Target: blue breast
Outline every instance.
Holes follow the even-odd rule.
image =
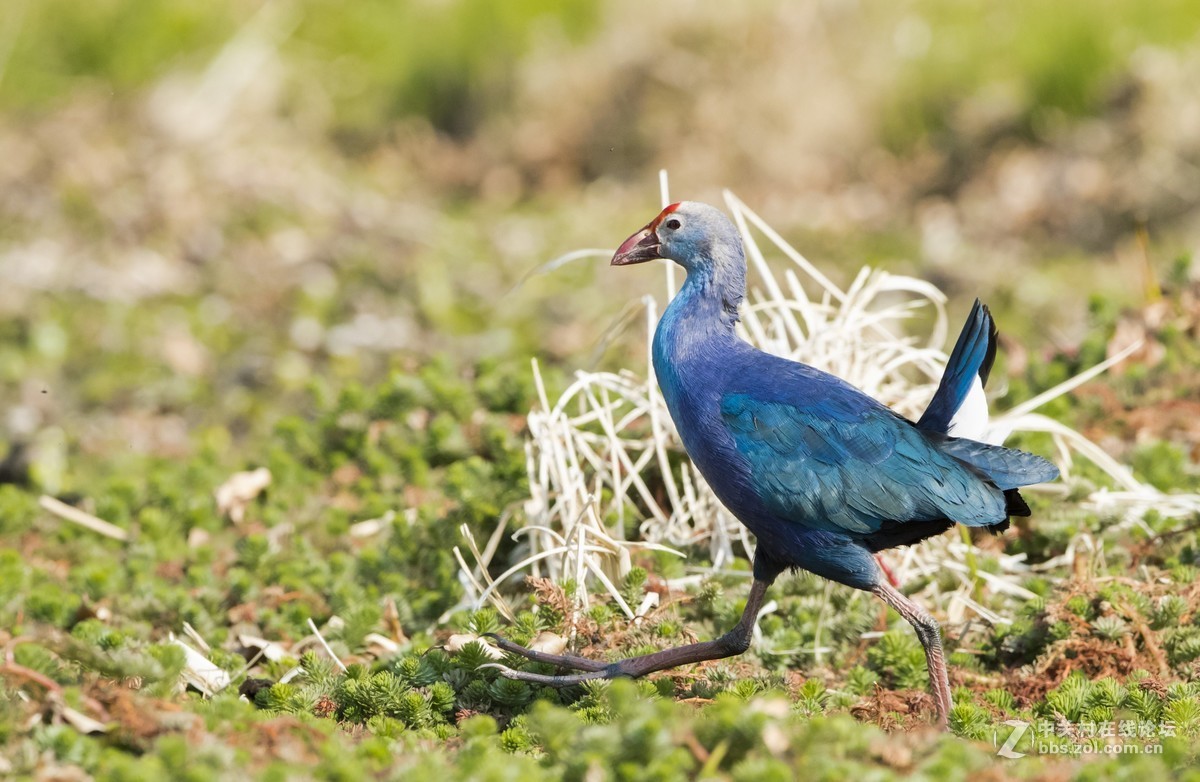
[[[718,498],[759,539],[754,571],[758,577],[771,579],[784,569],[796,567],[866,590],[878,582],[878,569],[870,553],[849,536],[833,530],[817,529],[777,515],[753,479],[753,466],[739,448],[721,413],[722,398],[735,386],[749,379],[770,377],[769,367],[758,366],[773,359],[750,346],[735,335],[731,327],[722,322],[713,300],[691,278],[664,313],[654,336],[652,358],[659,385],[684,447]],[[813,398],[839,390],[821,386],[814,374]],[[831,407],[830,416],[838,415]]]

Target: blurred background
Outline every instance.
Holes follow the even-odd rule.
[[[195,430],[206,447],[225,448],[291,403],[314,377],[372,378],[437,361],[468,368],[501,366],[524,377],[530,355],[566,370],[591,363],[629,364],[631,353],[597,351],[602,336],[634,297],[663,288],[659,275],[610,271],[602,259],[580,261],[518,283],[537,266],[578,247],[611,248],[658,211],[658,169],[669,170],[673,197],[715,201],[729,187],[835,280],[847,282],[863,263],[920,276],[944,288],[959,315],[981,294],[997,311],[1012,344],[1070,353],[1089,337],[1089,311],[1145,304],[1162,284],[1187,284],[1200,232],[1200,13],[1192,0],[766,2],[467,0],[95,0],[7,0],[0,25],[0,438],[11,447],[68,437],[85,453],[186,454]]]

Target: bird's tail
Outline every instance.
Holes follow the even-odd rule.
[[[982,437],[988,421],[987,403],[983,390],[988,378],[996,353],[998,332],[987,307],[977,299],[953,349],[938,388],[923,415],[917,423],[917,427],[925,431],[975,439]]]
[[[1025,452],[980,442],[988,424],[988,411],[984,389],[996,355],[998,331],[987,307],[977,299],[950,355],[939,386],[926,410],[916,425],[936,441],[941,450],[966,464],[991,481],[1005,494],[1008,516],[1029,516],[1030,510],[1018,491],[1019,487],[1057,479],[1060,470],[1044,458]],[[1008,526],[1007,519],[990,529],[1001,531]]]
[[[999,488],[1007,492],[1022,486],[1054,480],[1059,476],[1059,469],[1046,459],[1026,452],[971,440],[949,437],[937,443],[942,451],[967,464],[992,481]]]

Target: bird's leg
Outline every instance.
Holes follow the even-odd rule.
[[[880,553],[875,553],[874,559],[885,577],[893,587],[899,587],[900,583],[894,572]]]
[[[949,715],[952,705],[947,669],[940,634],[940,627],[936,620],[919,605],[901,593],[885,580],[871,590],[913,626],[924,648],[927,661],[928,673],[937,711],[938,728],[946,729]]]
[[[716,639],[668,649],[645,655],[628,658],[611,663],[605,663],[572,656],[551,655],[535,651],[501,639],[495,639],[501,649],[521,655],[531,660],[586,671],[582,673],[565,675],[547,675],[514,670],[500,664],[488,664],[506,677],[556,687],[569,686],[590,680],[626,677],[633,678],[682,665],[736,656],[749,648],[758,614],[770,582],[756,579],[753,583],[745,609],[738,623],[733,629]]]

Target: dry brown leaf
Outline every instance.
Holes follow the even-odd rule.
[[[228,516],[235,524],[243,522],[247,506],[264,490],[270,485],[272,477],[268,468],[261,467],[254,470],[234,473],[214,492],[220,514]]]
[[[538,635],[528,647],[532,650],[554,655],[561,655],[567,647],[567,639],[555,633],[548,631],[542,631]]]

